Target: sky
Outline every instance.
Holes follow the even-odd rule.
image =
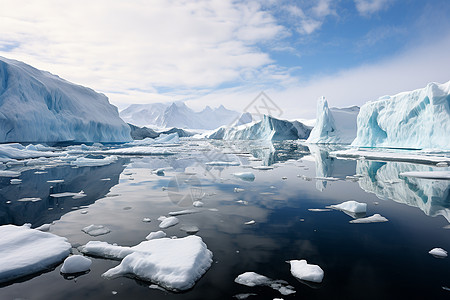
[[[446,82],[450,80],[450,0],[321,0],[313,1],[271,0],[249,1],[215,0],[127,0],[79,0],[75,1],[55,0],[0,0],[0,56],[22,61],[39,69],[48,71],[72,82],[89,87],[108,96],[111,102],[121,110],[131,104],[182,101],[198,111],[206,106],[216,107],[222,104],[228,108],[243,112],[262,90],[280,110],[280,118],[315,118],[317,98],[324,96],[331,106],[342,107],[362,104],[383,96],[424,87],[430,82]]]

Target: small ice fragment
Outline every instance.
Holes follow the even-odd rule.
[[[288,285],[288,283],[284,281],[278,280],[274,280],[263,275],[253,272],[246,272],[239,275],[234,281],[239,284],[244,285],[251,287],[258,286],[268,286],[273,289],[278,290],[281,294],[286,295],[292,294],[296,292],[292,286]]]
[[[251,168],[254,168],[252,169],[261,170],[271,170],[274,168],[271,166],[255,166]]]
[[[323,212],[330,211],[332,210],[327,208],[323,209],[317,208],[319,209],[310,208],[312,209],[308,209],[308,211],[315,212]]]
[[[166,291],[165,289],[155,284],[152,284],[148,286],[150,287],[148,288],[160,290],[162,291]]]
[[[256,223],[256,221],[255,220],[252,220],[247,222],[243,223],[246,225],[251,225]]]
[[[112,179],[110,178],[102,178],[101,181],[109,181]]]
[[[82,229],[83,232],[92,236],[97,236],[106,234],[110,232],[110,229],[102,225],[96,225],[92,224]]]
[[[365,203],[360,203],[356,201],[350,200],[337,205],[331,205],[330,207],[334,209],[345,211],[353,213],[365,213],[367,208],[367,204]]]
[[[237,193],[245,191],[245,189],[239,188],[234,188],[234,192]]]
[[[448,287],[442,286],[442,289],[448,291],[450,291],[450,288]]]
[[[112,291],[112,294],[115,295],[117,294],[117,291]]]
[[[70,274],[76,273],[85,272],[89,270],[92,263],[91,259],[85,257],[81,255],[72,255],[65,259],[65,260],[62,267],[61,268],[61,273]]]
[[[0,177],[17,177],[21,175],[21,173],[19,172],[3,170],[0,170]]]
[[[159,227],[163,229],[173,226],[179,223],[179,219],[173,216],[171,216],[166,218],[160,223]]]
[[[447,251],[441,248],[433,248],[433,249],[429,251],[429,255],[430,254],[434,256],[439,258],[443,258],[447,257]]]
[[[87,214],[89,212],[85,210],[84,210],[79,213],[83,214]]]
[[[194,201],[193,204],[194,207],[201,207],[205,204],[201,201]]]
[[[151,222],[151,219],[147,217],[145,217],[145,219],[144,217],[142,221],[145,222]]]
[[[13,202],[9,201],[6,201],[6,204],[11,204]]]
[[[27,198],[22,198],[17,201],[21,202],[35,202],[40,201],[43,199],[36,197],[31,197]]]
[[[319,283],[321,283],[323,279],[324,275],[324,271],[318,265],[308,264],[306,260],[293,260],[289,261],[289,262],[291,266],[291,274],[295,277],[301,280],[309,281]]]
[[[41,174],[45,174],[49,172],[46,171],[37,171],[33,173],[38,175]]]
[[[210,162],[206,163],[206,165],[213,166],[238,166],[241,164],[238,162],[234,162],[218,161],[212,161],[214,162]]]
[[[78,195],[79,195],[79,193],[69,192],[62,192],[64,193],[60,193],[50,194],[50,197],[58,198],[67,197],[72,197]]]
[[[198,232],[199,230],[199,228],[197,226],[193,225],[184,225],[179,229],[182,230],[189,234],[194,234]]]
[[[72,198],[75,199],[79,199],[87,196],[82,189],[79,193],[76,193],[75,196],[74,194]]]
[[[162,231],[155,231],[157,232],[152,232],[148,235],[147,235],[146,239],[148,240],[157,239],[161,238],[166,237],[166,233]]]
[[[235,295],[233,297],[239,300],[243,300],[246,299],[251,296],[257,296],[257,294],[251,293],[243,293]]]
[[[353,176],[346,176],[346,179],[352,181],[356,182],[357,181],[359,180],[359,177]]]
[[[198,210],[191,209],[188,209],[184,210],[171,212],[167,213],[171,216],[175,216],[189,214],[197,213],[200,211]]]
[[[389,220],[379,214],[374,214],[374,215],[367,217],[363,218],[359,218],[354,220],[349,221],[349,223],[371,223],[386,222]]]
[[[249,204],[248,203],[248,202],[244,200],[238,200],[235,202],[245,205]]]
[[[276,186],[271,186],[268,188],[272,189],[276,189]]]
[[[446,162],[438,162],[436,165],[436,167],[448,167],[448,163]]]
[[[46,182],[51,183],[63,183],[64,181],[64,179],[57,179],[55,180],[49,180]]]
[[[447,225],[442,228],[444,229],[450,229],[450,225]]]
[[[15,185],[19,184],[23,181],[20,179],[11,179],[10,182],[10,184]]]
[[[288,178],[284,176],[280,179],[285,180],[289,179]]]
[[[44,224],[34,229],[39,230],[45,232],[49,231],[50,227],[53,224]]]
[[[218,209],[216,208],[211,208],[207,210],[214,212],[218,212]]]
[[[254,181],[255,179],[255,175],[251,172],[242,172],[238,173],[233,173],[232,175],[241,179],[241,180],[248,181]]]
[[[163,176],[165,175],[164,170],[163,168],[159,168],[161,169],[157,169],[153,171],[153,174],[156,174],[158,176]]]

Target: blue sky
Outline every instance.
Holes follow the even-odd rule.
[[[324,95],[332,106],[360,105],[384,95],[424,87],[429,81],[444,82],[450,80],[450,20],[450,2],[445,0],[422,1],[418,0],[326,0],[310,1],[266,0],[259,1],[201,0],[184,1],[180,0],[122,1],[115,0],[79,1],[44,0],[38,1],[0,0],[0,55],[23,61],[40,69],[47,70],[70,81],[90,87],[107,95],[112,103],[122,109],[133,103],[147,103],[186,100],[191,107],[200,109],[207,105],[215,107],[221,104],[236,110],[242,110],[263,90],[283,111],[283,118],[314,118],[317,98]]]

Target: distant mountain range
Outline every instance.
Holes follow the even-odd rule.
[[[240,116],[238,112],[226,109],[223,105],[213,109],[207,105],[201,112],[195,112],[183,102],[175,102],[171,103],[137,104],[131,105],[120,112],[120,117],[128,123],[139,126],[152,125],[166,128],[171,127],[195,129],[204,129],[208,130],[215,129],[221,126],[230,124],[238,120]]]

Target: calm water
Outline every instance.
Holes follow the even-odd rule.
[[[179,229],[183,225],[196,225],[200,229],[198,233],[214,255],[212,266],[190,291],[175,293],[149,288],[150,283],[122,277],[107,281],[100,275],[120,262],[94,258],[90,272],[75,279],[66,279],[59,273],[60,267],[0,287],[0,299],[229,299],[239,293],[256,293],[250,299],[449,299],[450,293],[442,287],[450,287],[450,259],[437,259],[427,253],[433,248],[440,247],[450,251],[450,229],[443,228],[450,223],[450,182],[446,181],[399,177],[399,172],[433,170],[431,166],[407,163],[346,160],[337,160],[329,156],[330,149],[304,146],[294,142],[224,144],[220,142],[186,141],[180,146],[169,148],[178,154],[167,156],[123,156],[115,163],[107,166],[74,168],[64,163],[44,166],[22,166],[21,185],[9,185],[9,179],[0,177],[0,224],[17,224],[32,223],[34,227],[55,221],[49,232],[67,237],[77,254],[77,247],[93,240],[132,246],[144,240],[148,233],[159,230],[157,218],[170,212],[190,208],[193,197],[203,197],[204,206],[199,213],[179,216],[180,224],[165,230],[168,236],[182,237],[188,235]],[[378,213],[390,220],[386,223],[364,224],[351,224],[352,217],[340,211],[313,212],[307,209],[321,208],[353,199],[368,204],[367,216]],[[284,296],[267,287],[248,287],[233,283],[236,276],[247,271],[253,271],[275,279],[285,280],[297,290],[296,294]],[[322,284],[307,284],[293,278],[286,260],[305,259],[310,263],[317,264],[326,272]],[[101,224],[110,228],[112,232],[95,238],[83,233],[80,229],[91,224]],[[50,193],[77,192],[83,189],[88,196],[80,199],[48,197]],[[216,160],[240,161],[240,166],[208,166],[204,163]],[[231,174],[251,170],[256,176],[255,181],[242,181]],[[23,197],[41,197],[41,202],[17,202]],[[274,170],[252,170],[250,166],[271,165]],[[166,168],[164,176],[158,176],[150,171],[159,168]],[[336,177],[337,181],[318,180],[314,177]],[[345,180],[346,176],[360,175],[359,181]],[[55,179],[65,179],[63,183],[47,183]],[[149,224],[141,221],[146,217],[153,219]],[[250,220],[257,221],[252,225],[243,225]],[[48,173],[34,174],[43,168]],[[247,152],[261,160],[252,160]],[[245,189],[236,194],[235,188]]]

